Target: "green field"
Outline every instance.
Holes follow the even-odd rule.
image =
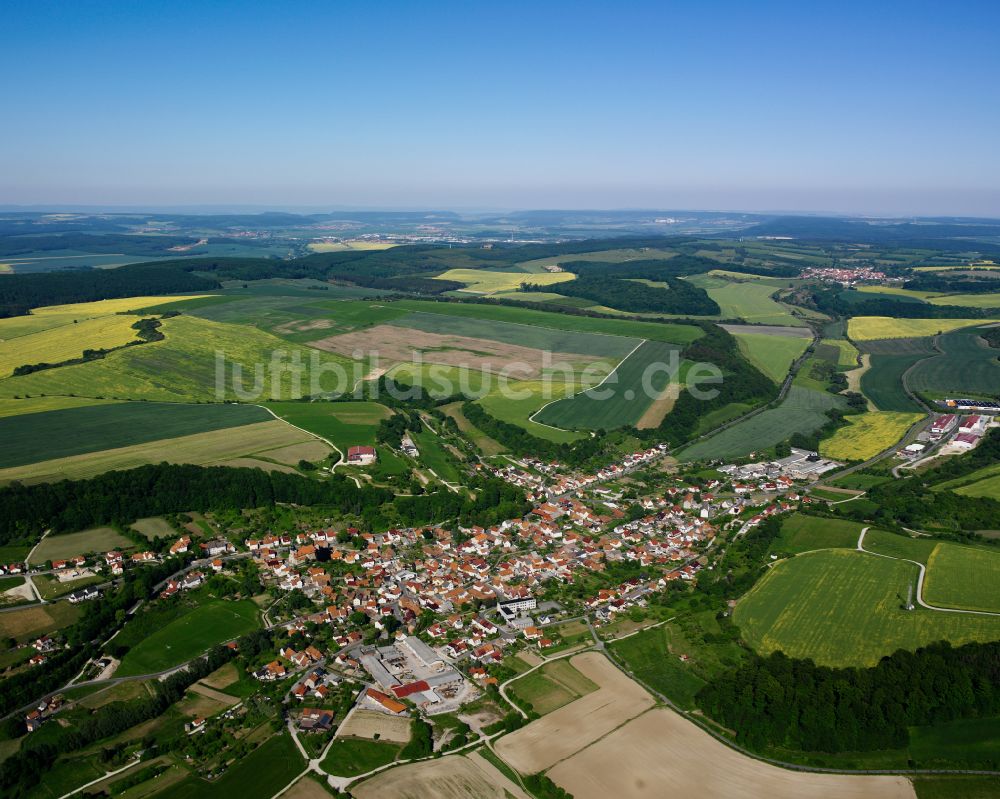
[[[478,294],[494,294],[499,292],[515,290],[524,282],[529,281],[534,284],[546,286],[575,279],[575,274],[568,272],[552,272],[544,271],[533,274],[529,277],[525,272],[506,272],[477,269],[451,269],[436,276],[436,279],[455,281],[466,284],[462,291]]]
[[[175,401],[234,399],[245,401],[292,398],[306,394],[348,390],[353,383],[352,363],[342,357],[295,346],[275,336],[248,327],[218,323],[189,316],[177,316],[163,321],[164,340],[116,351],[102,359],[0,380],[0,395],[7,396],[30,394],[73,394],[106,398]],[[222,392],[216,390],[220,361],[222,366]],[[296,358],[301,366],[293,366]]]
[[[996,396],[1000,388],[1000,350],[990,348],[978,334],[979,328],[971,328],[944,334],[937,340],[942,353],[927,359],[915,367],[907,379],[911,390],[937,395],[955,394]]]
[[[772,296],[779,288],[769,279],[755,280],[749,276],[742,275],[736,278],[714,272],[685,278],[691,283],[706,290],[711,298],[720,306],[721,312],[720,317],[724,319],[737,319],[760,324],[804,326],[802,322],[792,315],[788,308],[774,300]]]
[[[881,411],[915,412],[922,410],[918,404],[907,395],[904,389],[902,379],[904,373],[919,361],[934,353],[930,338],[865,341],[861,348],[870,353],[870,367],[862,376],[860,380],[861,392]]]
[[[356,738],[337,738],[320,765],[324,771],[337,776],[354,776],[365,773],[394,761],[399,754],[401,746],[397,743]]]
[[[924,599],[930,604],[939,606],[973,610],[1000,612],[1000,551],[972,548],[941,542],[932,550],[927,563],[927,573],[924,585]]]
[[[24,415],[64,409],[105,404],[111,404],[116,401],[108,400],[100,400],[82,397],[51,396],[46,397],[0,398],[0,418]]]
[[[940,333],[983,324],[979,321],[968,319],[931,319],[880,317],[859,317],[850,318],[848,326],[848,335],[854,342],[900,338],[912,338],[934,336]]]
[[[913,424],[925,417],[919,413],[877,411],[847,416],[845,420],[847,424],[838,428],[831,436],[820,442],[820,453],[826,457],[841,460],[866,460],[873,457],[882,451],[897,444]]]
[[[452,483],[457,483],[461,481],[461,476],[452,453],[447,452],[441,439],[436,433],[425,428],[417,433],[411,433],[411,437],[419,451],[417,462],[433,470],[442,480]]]
[[[910,537],[886,531],[873,529],[866,533],[863,544],[865,550],[895,558],[910,560],[926,565],[930,555],[938,544],[934,539],[923,537]]]
[[[734,334],[739,343],[739,347],[748,360],[776,383],[781,383],[787,375],[793,361],[803,354],[810,343],[810,339],[793,337],[741,332]]]
[[[379,403],[360,401],[330,402],[297,402],[269,403],[267,407],[282,419],[296,426],[327,439],[344,451],[351,445],[375,445],[375,430],[380,421],[393,415],[389,409]]]
[[[165,538],[176,535],[177,531],[164,519],[160,517],[150,517],[136,520],[131,526],[132,529],[138,532],[148,539],[153,539],[158,537]]]
[[[819,549],[836,548],[855,549],[863,524],[851,521],[810,516],[801,513],[797,513],[788,517],[782,522],[780,536],[772,543],[771,552],[783,554],[796,554]]]
[[[822,340],[822,344],[837,348],[838,351],[837,364],[841,369],[852,369],[857,366],[858,352],[857,348],[850,342],[845,339],[828,338]]]
[[[61,560],[91,552],[103,553],[113,549],[125,549],[134,548],[134,543],[110,527],[101,527],[74,533],[62,534],[50,534],[44,538],[34,550],[31,557],[31,564],[39,564],[51,560]]]
[[[273,737],[229,768],[218,780],[211,782],[192,776],[156,794],[157,799],[270,799],[299,775],[306,765],[290,736],[283,733]]]
[[[23,465],[31,463],[239,426],[268,420],[270,416],[263,409],[247,405],[147,403],[102,404],[0,418],[0,440],[5,441],[0,456],[0,468]]]
[[[954,492],[964,496],[977,497],[987,497],[995,499],[1000,499],[1000,472],[989,477],[985,477],[975,482],[965,484]]]
[[[458,316],[449,316],[439,313],[409,313],[390,322],[394,326],[409,328],[442,335],[452,335],[483,339],[549,351],[581,354],[597,358],[621,359],[640,343],[640,339],[617,335],[601,334],[541,327],[535,324],[522,324]]]
[[[522,701],[528,703],[537,714],[544,715],[598,689],[598,686],[571,665],[566,658],[549,663],[512,683],[509,689],[513,695]]]
[[[492,320],[552,329],[638,338],[681,344],[689,343],[702,336],[702,330],[692,325],[585,317],[542,311],[536,309],[472,303],[450,303],[415,300],[400,300],[390,306],[397,309],[485,320]]]
[[[911,650],[943,638],[957,645],[971,641],[990,641],[1000,639],[1000,618],[933,611],[918,608],[909,612],[901,608],[911,587],[916,585],[917,567],[909,563],[846,550],[827,550],[799,555],[774,566],[737,604],[733,619],[752,648],[765,654],[779,649],[792,657],[811,658],[820,664],[834,666],[872,666],[882,657],[900,648]]]
[[[535,416],[535,421],[565,429],[612,429],[637,423],[652,403],[667,388],[673,376],[671,370],[680,371],[680,348],[666,343],[648,341],[639,345],[614,371],[604,383],[586,392],[551,403]]]
[[[258,606],[248,600],[233,602],[215,600],[205,602],[146,637],[127,653],[115,675],[124,676],[157,672],[185,662],[199,655],[215,645],[227,640],[238,637],[260,626]]]
[[[755,451],[765,450],[785,440],[795,432],[812,433],[828,422],[825,410],[843,406],[844,398],[828,393],[793,385],[782,403],[684,449],[678,456],[687,461],[719,458],[740,457]]]
[[[541,438],[559,443],[570,442],[584,437],[587,433],[562,430],[530,420],[531,416],[554,397],[560,398],[577,389],[574,385],[565,386],[539,381],[517,381],[511,383],[518,394],[510,395],[498,390],[494,390],[477,401],[485,410],[498,419],[521,426],[531,434]]]

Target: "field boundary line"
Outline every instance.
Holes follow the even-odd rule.
[[[864,527],[859,535],[857,546],[857,551],[866,554],[909,563],[917,566],[919,570],[916,592],[916,601],[922,607],[929,610],[940,612],[990,616],[995,617],[1000,616],[1000,612],[995,612],[954,608],[945,608],[929,604],[923,600],[923,586],[926,570],[924,565],[916,561],[904,558],[898,558],[864,549],[863,544],[864,538],[870,527]]]
[[[573,399],[575,397],[586,392],[597,389],[610,379],[631,356],[644,344],[650,341],[647,339],[641,339],[637,345],[608,373],[602,381],[594,386],[587,387],[568,396],[552,400],[548,402],[528,417],[528,421],[563,432],[575,432],[536,421],[534,417],[556,402]]]

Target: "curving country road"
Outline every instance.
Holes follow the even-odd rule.
[[[898,558],[864,549],[863,544],[865,536],[870,527],[864,527],[860,532],[857,544],[857,551],[878,557],[907,562],[917,566],[919,570],[918,580],[916,588],[916,601],[922,607],[929,610],[941,612],[991,616],[1000,616],[1000,612],[995,612],[959,609],[955,608],[945,608],[929,604],[923,600],[923,586],[926,570],[922,563],[904,558]]]

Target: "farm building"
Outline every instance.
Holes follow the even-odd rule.
[[[979,415],[971,415],[963,418],[959,425],[958,432],[962,434],[982,435],[985,431],[986,426],[988,421],[987,417]]]
[[[980,436],[970,432],[964,432],[956,435],[952,442],[953,445],[962,449],[972,449],[976,447],[980,440]]]
[[[375,448],[370,446],[354,446],[349,448],[347,460],[349,464],[362,465],[369,465],[373,463],[377,460],[377,454]]]
[[[957,417],[953,414],[946,414],[937,418],[930,426],[930,434],[934,437],[940,437],[952,429],[957,424]]]

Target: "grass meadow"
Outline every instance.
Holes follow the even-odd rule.
[[[204,602],[196,608],[174,620],[143,639],[127,653],[115,675],[124,676],[158,672],[187,661],[221,642],[238,637],[260,626],[258,606],[248,600],[234,602],[213,600]]]
[[[301,402],[269,403],[268,406],[276,415],[294,425],[329,440],[344,451],[350,446],[375,444],[375,430],[380,421],[393,415],[389,409],[379,403],[362,401],[341,402]]]
[[[40,564],[50,560],[61,560],[91,552],[103,553],[115,549],[125,549],[134,548],[133,542],[110,527],[99,527],[83,531],[63,534],[50,534],[44,538],[34,550],[31,557],[31,564]]]
[[[942,542],[936,545],[928,559],[924,590],[924,600],[931,604],[962,609],[1000,612],[1000,551],[967,547]]]
[[[335,740],[321,764],[322,768],[329,773],[338,776],[356,776],[392,762],[397,758],[402,747],[399,743],[347,737]]]
[[[800,338],[785,336],[776,336],[754,333],[736,333],[735,336],[739,344],[740,349],[749,361],[776,383],[781,383],[789,372],[792,362],[804,353],[810,342],[810,338]]]
[[[351,362],[339,356],[297,347],[275,336],[248,327],[212,322],[190,316],[180,316],[164,320],[162,329],[166,339],[113,352],[103,359],[0,380],[0,395],[73,394],[93,397],[177,402],[228,399],[253,400],[294,398],[311,392],[312,358],[316,358],[319,365],[338,364],[351,374]],[[297,357],[303,366],[297,378],[290,369],[272,369],[272,355],[283,353],[282,363],[289,365]],[[316,388],[321,391],[350,388],[337,383],[336,374],[324,373]],[[221,393],[217,384],[217,360],[225,358]]]
[[[512,683],[509,690],[519,699],[530,704],[535,712],[544,715],[598,689],[599,686],[570,664],[568,658],[551,662]]]
[[[172,785],[164,791],[157,793],[157,799],[270,799],[302,772],[306,764],[289,735],[282,733],[272,737],[248,755],[233,765],[218,779],[211,783],[194,776]]]

